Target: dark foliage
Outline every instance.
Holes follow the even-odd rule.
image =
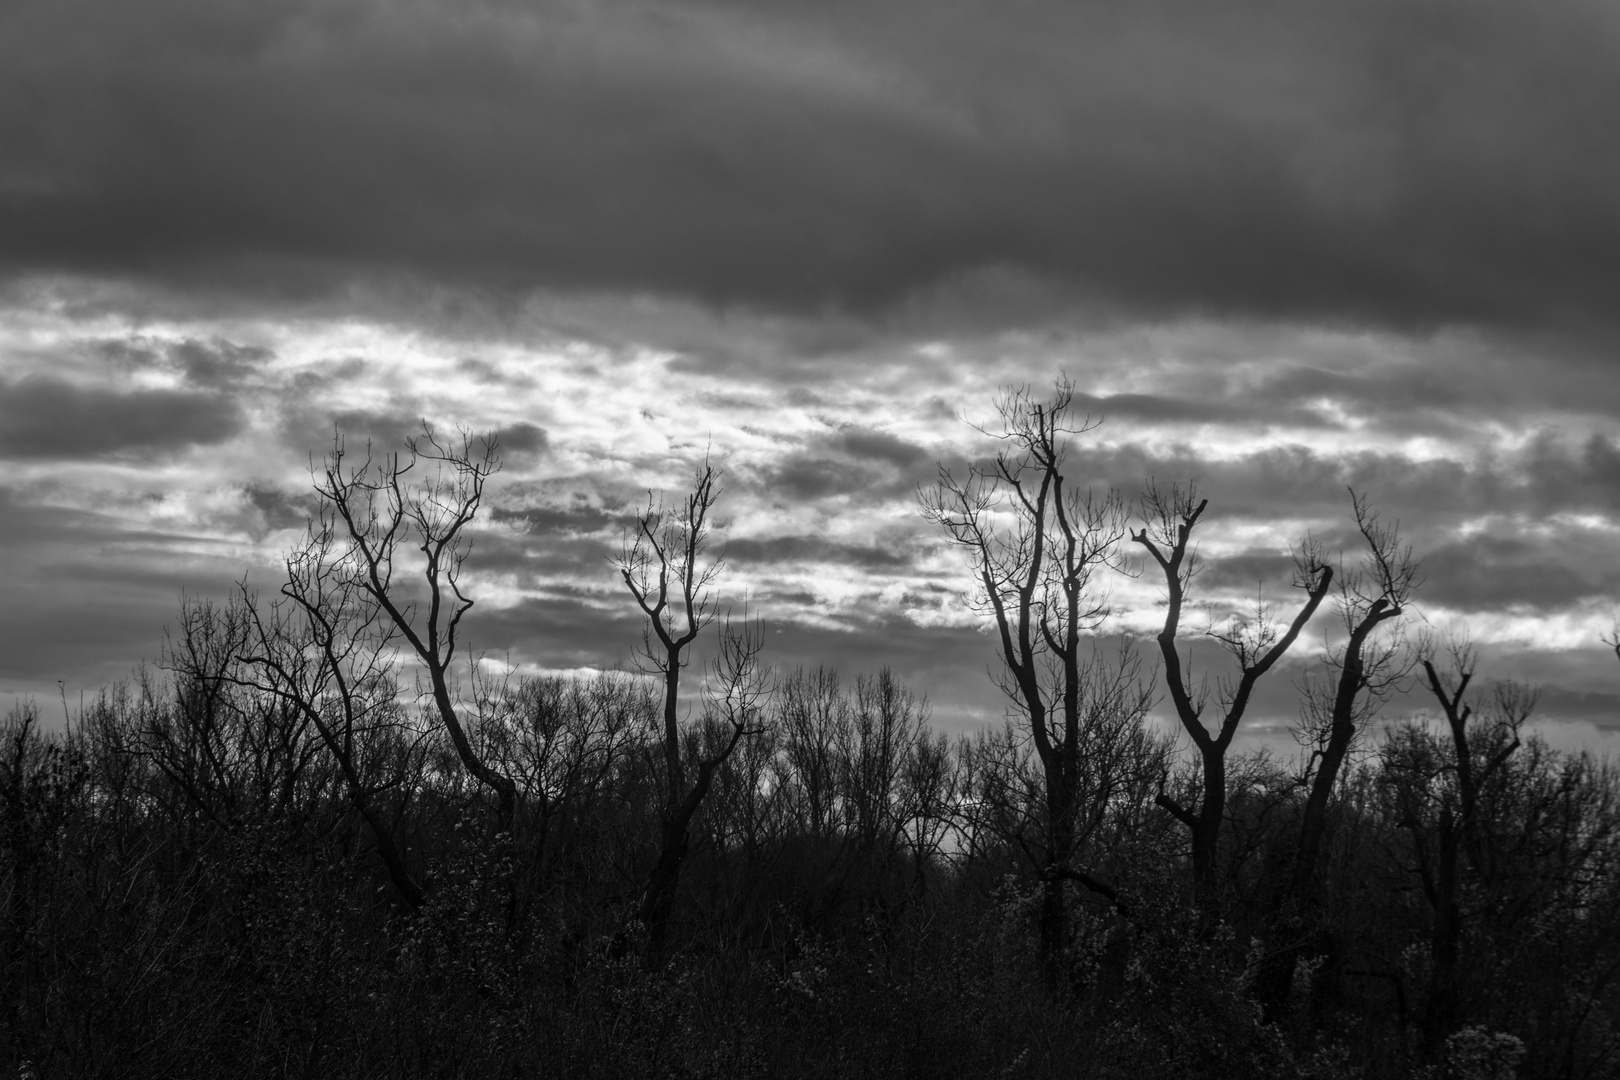
[[[730,757],[697,821],[664,967],[648,970],[635,903],[660,844],[659,697],[631,678],[522,681],[486,698],[470,731],[481,753],[520,785],[513,831],[491,832],[490,793],[465,781],[440,730],[404,716],[397,738],[367,748],[397,777],[385,816],[425,897],[418,907],[400,897],[340,774],[262,692],[236,683],[212,695],[181,670],[110,689],[63,729],[45,730],[31,706],[0,723],[5,1069],[33,1076],[1165,1076],[1496,1076],[1614,1076],[1620,1047],[1620,789],[1608,765],[1517,737],[1511,715],[1492,706],[1466,750],[1482,763],[1465,834],[1455,739],[1419,723],[1396,727],[1337,791],[1320,868],[1322,898],[1309,925],[1274,916],[1266,868],[1303,813],[1306,788],[1274,763],[1237,758],[1220,876],[1225,921],[1206,933],[1193,898],[1184,831],[1153,803],[1153,788],[1118,793],[1088,843],[1117,888],[1119,904],[1071,881],[1062,994],[1043,992],[1042,881],[1019,830],[1039,827],[1037,765],[1014,731],[946,745],[925,726],[926,706],[885,672],[846,687],[826,670],[787,676],[767,726]],[[1264,1011],[1255,982],[1279,942],[1297,959],[1282,1003]],[[698,724],[688,734],[698,743],[730,735]]]

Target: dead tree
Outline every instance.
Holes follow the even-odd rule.
[[[942,529],[949,541],[966,551],[977,583],[977,603],[994,618],[1000,646],[1001,686],[1024,722],[1040,763],[1043,801],[1038,849],[1031,852],[1043,885],[1040,936],[1048,993],[1060,987],[1059,961],[1066,939],[1065,881],[1075,881],[1117,903],[1117,890],[1077,863],[1083,776],[1093,692],[1099,685],[1095,656],[1083,640],[1104,621],[1108,609],[1092,582],[1097,571],[1115,564],[1126,531],[1123,504],[1114,492],[1099,496],[1069,483],[1063,471],[1069,438],[1094,428],[1094,422],[1070,418],[1073,384],[1064,377],[1050,401],[1036,400],[1025,387],[1007,390],[997,402],[1000,424],[992,434],[1004,447],[989,464],[972,465],[961,478],[941,465],[937,483],[918,493],[924,517]]]
[[[1162,791],[1157,802],[1187,827],[1191,837],[1193,892],[1201,926],[1207,933],[1220,919],[1218,847],[1227,801],[1226,755],[1240,726],[1258,681],[1285,655],[1326,596],[1334,575],[1314,545],[1308,542],[1296,553],[1295,587],[1306,591],[1306,602],[1284,629],[1274,620],[1267,604],[1258,601],[1252,619],[1231,621],[1224,631],[1209,631],[1236,660],[1237,678],[1220,680],[1215,698],[1220,717],[1214,732],[1205,726],[1203,715],[1212,702],[1207,691],[1193,689],[1177,645],[1187,590],[1196,567],[1191,538],[1208,504],[1190,488],[1165,490],[1150,484],[1142,500],[1143,527],[1132,535],[1162,572],[1166,584],[1167,607],[1164,625],[1157,636],[1167,690],[1182,726],[1198,750],[1201,768],[1201,797],[1196,807],[1188,807]]]
[[[1310,902],[1328,825],[1329,798],[1362,722],[1370,716],[1410,669],[1401,659],[1404,651],[1398,639],[1378,640],[1378,628],[1402,616],[1419,579],[1419,562],[1414,559],[1411,546],[1400,543],[1399,523],[1385,524],[1352,489],[1352,509],[1357,528],[1367,548],[1360,568],[1339,577],[1338,613],[1347,634],[1344,646],[1329,658],[1337,671],[1331,696],[1307,697],[1307,709],[1315,713],[1316,765],[1301,821],[1300,838],[1286,891],[1288,897]]]
[[[661,720],[664,783],[659,852],[638,908],[638,919],[648,934],[647,963],[661,965],[693,819],[711,789],[716,770],[728,759],[744,737],[759,730],[761,709],[769,690],[769,677],[759,663],[764,633],[757,622],[720,620],[719,645],[705,708],[724,723],[725,737],[712,747],[688,755],[683,745],[680,695],[682,671],[690,661],[690,649],[717,614],[710,588],[722,568],[723,558],[707,558],[711,511],[720,494],[715,469],[705,461],[681,507],[671,514],[651,498],[616,563],[621,578],[645,617],[642,658],[647,670],[660,678],[664,692]]]
[[[1269,904],[1273,943],[1261,965],[1256,989],[1270,1019],[1286,1004],[1293,985],[1296,965],[1305,951],[1327,960],[1321,970],[1322,986],[1332,986],[1338,977],[1339,940],[1321,917],[1322,898],[1318,876],[1329,833],[1331,797],[1361,728],[1408,675],[1412,664],[1397,625],[1418,583],[1419,565],[1409,545],[1401,545],[1398,524],[1384,524],[1363,497],[1351,491],[1352,513],[1365,550],[1360,565],[1336,576],[1336,610],[1346,635],[1342,644],[1328,650],[1328,677],[1304,682],[1304,722],[1295,736],[1312,749],[1304,777],[1310,788],[1301,812],[1297,844],[1278,853]],[[1397,626],[1394,634],[1382,631]]]
[[[510,835],[516,808],[516,785],[512,778],[488,763],[476,749],[459,714],[451,676],[461,621],[475,603],[459,588],[462,570],[470,549],[466,531],[479,510],[486,481],[500,466],[495,442],[462,434],[459,445],[442,445],[426,423],[421,436],[406,441],[407,455],[391,454],[374,461],[369,451],[359,466],[346,465],[345,446],[340,436],[315,483],[321,506],[317,528],[331,537],[325,551],[337,575],[402,639],[425,673],[434,709],[466,771],[495,796],[495,831]],[[408,549],[415,548],[418,595],[394,576]]]

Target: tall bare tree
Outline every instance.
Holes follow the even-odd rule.
[[[463,567],[471,546],[466,532],[481,506],[486,480],[500,468],[496,441],[462,434],[457,442],[442,442],[424,422],[422,436],[406,440],[406,455],[390,454],[374,460],[368,447],[364,461],[350,466],[341,436],[315,479],[321,509],[311,530],[322,538],[322,553],[344,585],[379,612],[379,619],[401,638],[424,672],[435,711],[466,771],[495,796],[495,831],[510,834],[516,809],[517,786],[513,779],[487,762],[474,746],[460,713],[451,678],[461,622],[474,603],[460,588]],[[407,560],[414,564],[416,583],[396,580],[396,570]]]
[[[1060,377],[1051,400],[1037,400],[1026,387],[1009,389],[996,401],[1000,425],[991,434],[1004,446],[988,464],[970,466],[961,478],[942,465],[936,484],[918,493],[924,516],[967,554],[977,582],[977,601],[994,619],[1000,642],[1001,686],[1023,718],[1041,766],[1044,802],[1039,850],[1033,852],[1043,884],[1040,935],[1049,993],[1060,985],[1059,961],[1066,939],[1065,881],[1075,881],[1117,901],[1115,889],[1075,862],[1085,746],[1093,694],[1099,685],[1092,651],[1083,639],[1104,621],[1108,609],[1093,580],[1099,570],[1115,564],[1126,531],[1123,503],[1113,491],[1101,496],[1069,482],[1063,471],[1070,438],[1096,426],[1089,418],[1072,419],[1073,383]]]
[[[693,819],[711,789],[717,769],[728,759],[744,737],[760,730],[763,702],[769,691],[769,676],[758,660],[763,647],[763,628],[749,618],[720,620],[719,645],[704,706],[710,716],[722,721],[726,734],[714,746],[688,754],[681,723],[681,672],[690,662],[690,649],[718,612],[710,588],[722,568],[723,558],[709,558],[710,514],[720,494],[715,468],[706,460],[696,473],[693,489],[672,513],[651,497],[617,561],[620,577],[645,617],[642,658],[648,669],[662,680],[664,691],[661,731],[664,789],[659,854],[644,891],[637,915],[648,934],[648,964],[661,964]]]
[[[1409,674],[1414,661],[1398,626],[1418,582],[1419,566],[1410,546],[1401,544],[1398,522],[1386,524],[1363,496],[1351,490],[1352,513],[1364,549],[1359,564],[1337,572],[1335,610],[1346,637],[1327,651],[1325,675],[1303,681],[1303,721],[1295,735],[1310,751],[1303,779],[1309,786],[1294,847],[1279,844],[1268,905],[1273,943],[1260,967],[1256,989],[1270,1016],[1275,1017],[1292,993],[1296,966],[1306,949],[1323,960],[1318,987],[1335,985],[1340,975],[1341,942],[1322,917],[1320,870],[1329,835],[1331,798],[1362,727]]]
[[[1231,621],[1225,629],[1210,631],[1236,661],[1237,675],[1218,682],[1213,699],[1206,687],[1193,688],[1177,643],[1187,591],[1197,564],[1191,538],[1208,505],[1191,487],[1166,489],[1150,484],[1142,500],[1143,527],[1132,535],[1162,572],[1166,584],[1167,608],[1163,627],[1157,636],[1166,686],[1179,720],[1198,751],[1201,769],[1201,797],[1195,807],[1186,806],[1166,792],[1160,794],[1158,803],[1186,826],[1191,836],[1193,889],[1202,927],[1209,931],[1220,918],[1218,847],[1227,799],[1226,755],[1241,724],[1258,681],[1286,654],[1328,593],[1334,575],[1317,546],[1307,541],[1296,553],[1295,586],[1305,591],[1306,601],[1286,627],[1276,621],[1267,605],[1257,602],[1253,618]],[[1202,719],[1212,703],[1220,714],[1212,732]]]
[[[1410,668],[1402,659],[1407,653],[1398,637],[1380,640],[1378,629],[1402,616],[1419,581],[1420,565],[1410,546],[1401,544],[1398,522],[1384,523],[1365,498],[1351,491],[1353,517],[1365,547],[1360,567],[1338,576],[1337,613],[1347,634],[1344,644],[1328,657],[1337,677],[1306,698],[1308,730],[1315,743],[1315,767],[1301,821],[1300,837],[1285,895],[1309,902],[1327,832],[1329,802],[1335,784],[1357,734],[1359,724],[1373,714]]]

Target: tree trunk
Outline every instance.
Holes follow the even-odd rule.
[[[1043,979],[1048,1000],[1057,1000],[1064,991],[1064,951],[1067,944],[1067,915],[1064,878],[1059,872],[1072,853],[1073,836],[1067,787],[1063,777],[1052,775],[1057,770],[1048,770],[1048,843],[1046,871],[1043,875],[1042,900],[1039,929]]]
[[[678,810],[676,818],[667,818],[663,825],[660,855],[649,878],[638,917],[648,935],[646,962],[650,970],[661,966],[666,955],[669,924],[671,920],[681,872],[688,846],[687,822],[678,818]]]
[[[1440,818],[1438,864],[1435,877],[1434,918],[1431,934],[1431,967],[1428,997],[1424,1016],[1423,1047],[1426,1060],[1437,1060],[1446,1038],[1455,1026],[1457,1010],[1456,981],[1461,931],[1461,914],[1457,900],[1459,840],[1456,824],[1449,810],[1444,810]]]
[[[1226,783],[1224,753],[1221,748],[1209,747],[1203,753],[1203,798],[1191,831],[1193,872],[1193,890],[1200,935],[1211,935],[1222,916],[1219,889],[1219,842],[1226,801]]]

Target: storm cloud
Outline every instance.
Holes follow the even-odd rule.
[[[135,8],[112,0],[24,0],[0,13],[0,257],[13,274],[62,271],[142,277],[197,287],[302,294],[371,274],[404,274],[486,288],[642,291],[787,310],[884,308],[927,290],[963,290],[988,302],[1009,289],[1143,313],[1324,319],[1412,327],[1452,322],[1614,328],[1613,294],[1620,283],[1620,159],[1611,117],[1620,88],[1620,12],[1600,4],[1366,0],[1349,3],[895,3],[437,3],[158,0]]]
[[[224,441],[237,432],[243,420],[235,401],[217,395],[173,390],[134,390],[123,392],[81,386],[44,376],[30,376],[9,384],[0,384],[0,456],[15,458],[72,458],[124,454],[147,454]]]

